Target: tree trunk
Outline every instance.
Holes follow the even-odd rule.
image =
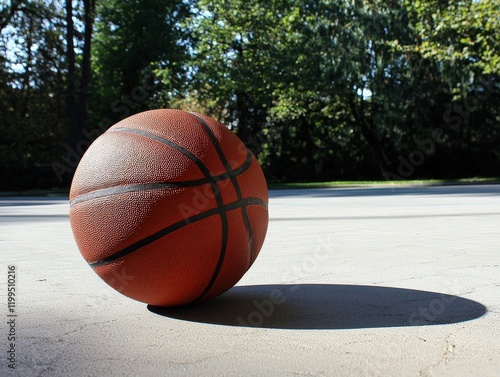
[[[237,134],[242,141],[247,144],[251,133],[249,121],[248,102],[248,95],[243,92],[236,92],[236,110],[238,122]]]
[[[374,132],[373,127],[370,123],[366,118],[362,111],[356,103],[355,97],[353,95],[349,100],[349,104],[353,115],[357,125],[359,126],[361,133],[368,144],[372,154],[372,156],[379,169],[382,178],[386,179],[387,169],[390,164],[384,150],[381,142],[379,139],[378,135]]]
[[[68,64],[66,77],[67,85],[66,99],[67,121],[68,122],[67,129],[67,147],[68,145],[67,165],[73,173],[78,161],[75,161],[77,154],[76,150],[81,134],[78,129],[76,118],[77,118],[76,105],[75,62],[74,35],[73,7],[72,0],[66,0],[65,6],[66,10],[66,54],[67,64]]]
[[[91,40],[92,36],[95,7],[95,0],[84,0],[84,24],[85,28],[84,33],[84,41],[82,61],[81,72],[81,79],[79,88],[76,112],[76,127],[79,131],[81,133],[85,128],[87,110],[88,96],[88,92],[91,76]]]
[[[88,91],[91,73],[91,62],[90,58],[91,50],[91,42],[95,8],[95,0],[84,0],[84,41],[82,53],[81,73],[79,85],[77,85],[76,70],[76,56],[74,43],[75,31],[73,17],[73,9],[72,0],[66,0],[66,37],[67,49],[66,56],[68,64],[67,79],[67,97],[66,97],[68,129],[68,157],[67,165],[70,169],[72,174],[84,152],[84,146],[89,143],[82,143],[87,111]]]

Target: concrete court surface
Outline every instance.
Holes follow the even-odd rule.
[[[103,283],[81,257],[73,240],[67,216],[69,206],[65,198],[0,198],[0,249],[1,283],[0,376],[477,376],[499,376],[500,370],[500,185],[474,186],[350,188],[271,191],[270,210],[271,219],[266,241],[258,259],[237,286],[218,298],[204,305],[177,309],[154,308],[126,298]],[[15,370],[8,368],[9,334],[7,295],[8,266],[16,266]]]

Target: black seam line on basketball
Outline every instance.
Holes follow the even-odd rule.
[[[230,174],[233,171],[216,137],[206,122],[200,117],[195,114],[191,113],[189,114],[193,115],[198,120],[212,141],[219,157],[225,168]],[[249,264],[248,269],[251,265],[253,260],[253,234],[249,219],[248,214],[245,207],[241,207],[242,215],[247,233],[249,241],[250,254],[249,257]],[[237,195],[238,199],[241,200],[242,196],[241,190],[237,179],[233,173],[230,178]],[[248,154],[250,152],[247,150]]]
[[[215,269],[214,275],[210,281],[209,286],[213,285],[215,278],[219,272],[226,253],[228,237],[228,223],[227,214],[225,213],[223,200],[217,184],[214,180],[205,164],[194,155],[193,154],[177,144],[145,131],[127,128],[118,128],[114,131],[120,131],[129,132],[144,136],[168,145],[182,153],[196,163],[207,179],[210,179],[210,185],[214,194],[214,197],[216,201],[222,227],[222,240],[221,249],[219,255],[219,259]]]
[[[83,202],[112,195],[125,193],[146,190],[151,190],[180,187],[180,185],[175,183],[168,183],[167,182],[163,183],[136,184],[111,187],[103,189],[99,189],[80,195],[76,197],[70,201],[70,208],[77,204]]]
[[[211,176],[211,175],[209,170],[204,163],[193,154],[184,148],[177,144],[171,141],[165,139],[154,134],[141,130],[122,127],[118,128],[109,130],[116,132],[120,131],[132,133],[150,138],[157,141],[167,145],[175,149],[185,155],[194,162],[200,168],[207,179],[213,180],[215,176]],[[252,163],[252,157],[251,153],[247,149],[247,155],[245,163],[241,166],[243,166],[248,162],[247,170]],[[230,175],[236,173],[240,174],[243,172],[237,172],[241,167],[233,171],[230,166],[226,173]],[[216,137],[210,133],[214,138]],[[197,119],[200,119],[194,115]],[[214,142],[217,142],[216,138]]]
[[[179,145],[175,143],[145,131],[127,128],[118,128],[114,130],[116,131],[130,132],[139,135],[147,137],[167,145],[177,150],[185,155],[193,161],[200,169],[206,178],[210,180],[210,184],[217,204],[218,213],[221,219],[222,231],[222,241],[219,259],[213,274],[212,278],[209,282],[207,288],[200,298],[209,290],[214,283],[217,276],[221,268],[226,253],[228,238],[228,222],[227,215],[225,211],[222,197],[216,181],[214,181],[209,170],[204,163],[193,154]]]
[[[225,257],[227,249],[227,245],[229,237],[227,214],[221,212],[220,215],[223,226],[222,231],[221,247],[218,260],[211,278],[207,285],[203,291],[198,297],[195,302],[199,300],[211,289],[215,282],[219,274],[223,264]],[[198,120],[205,130],[215,147],[219,154],[219,147],[217,140],[208,127],[208,125],[200,118],[194,114],[190,113],[193,117]],[[232,169],[227,169],[227,166],[225,166],[227,172],[230,176],[231,182],[233,179],[233,175],[234,173]],[[237,198],[241,201],[241,196]],[[244,202],[242,202],[242,203],[244,208]],[[222,197],[219,198],[222,200]]]
[[[177,222],[150,235],[142,239],[107,257],[97,261],[88,264],[93,268],[94,268],[109,264],[134,252],[142,248],[187,225],[207,218],[211,216],[219,214],[219,208],[214,208],[188,218]],[[240,208],[243,206],[258,206],[267,208],[268,206],[266,202],[259,198],[250,197],[243,200],[239,200],[228,204],[224,206],[225,212]]]
[[[232,168],[227,159],[215,135],[210,128],[206,122],[200,117],[195,114],[189,113],[192,115],[198,120],[207,134],[210,138],[215,148],[217,153],[227,172],[232,172]],[[243,219],[249,242],[249,261],[247,269],[248,270],[252,264],[253,260],[253,234],[247,212],[244,205],[241,209]],[[242,195],[240,187],[238,183],[237,179],[233,173],[230,178],[233,185],[235,191],[239,200],[242,200]],[[204,294],[206,294],[211,287],[208,287],[202,295],[198,299],[202,298]],[[214,282],[216,277],[213,278]],[[246,153],[249,153],[248,149]],[[223,261],[221,261],[222,266]]]
[[[70,207],[82,202],[111,195],[146,190],[153,190],[169,188],[176,188],[193,187],[209,183],[212,179],[216,181],[221,181],[230,178],[230,173],[224,173],[216,176],[214,176],[210,179],[206,178],[202,179],[186,181],[161,182],[157,183],[139,184],[123,185],[95,190],[78,196],[70,201]],[[251,154],[249,153],[246,160],[243,165],[233,171],[238,175],[244,173],[250,167],[252,160]]]

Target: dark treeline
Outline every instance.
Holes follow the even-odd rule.
[[[67,187],[80,157],[93,140],[119,119],[152,108],[175,108],[203,112],[230,126],[258,156],[270,181],[298,181],[482,177],[500,175],[500,0],[196,0],[43,0],[0,1],[0,190],[35,188]]]

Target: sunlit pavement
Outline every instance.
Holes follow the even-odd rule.
[[[0,329],[0,376],[339,376],[497,376],[500,369],[500,185],[467,186],[357,188],[272,191],[269,210],[271,218],[267,239],[258,259],[237,286],[218,298],[204,305],[178,309],[155,308],[126,298],[103,283],[81,257],[73,240],[67,216],[69,205],[65,198],[0,198],[0,254],[2,287],[0,301],[3,324]],[[15,285],[15,310],[9,314],[7,286]]]

